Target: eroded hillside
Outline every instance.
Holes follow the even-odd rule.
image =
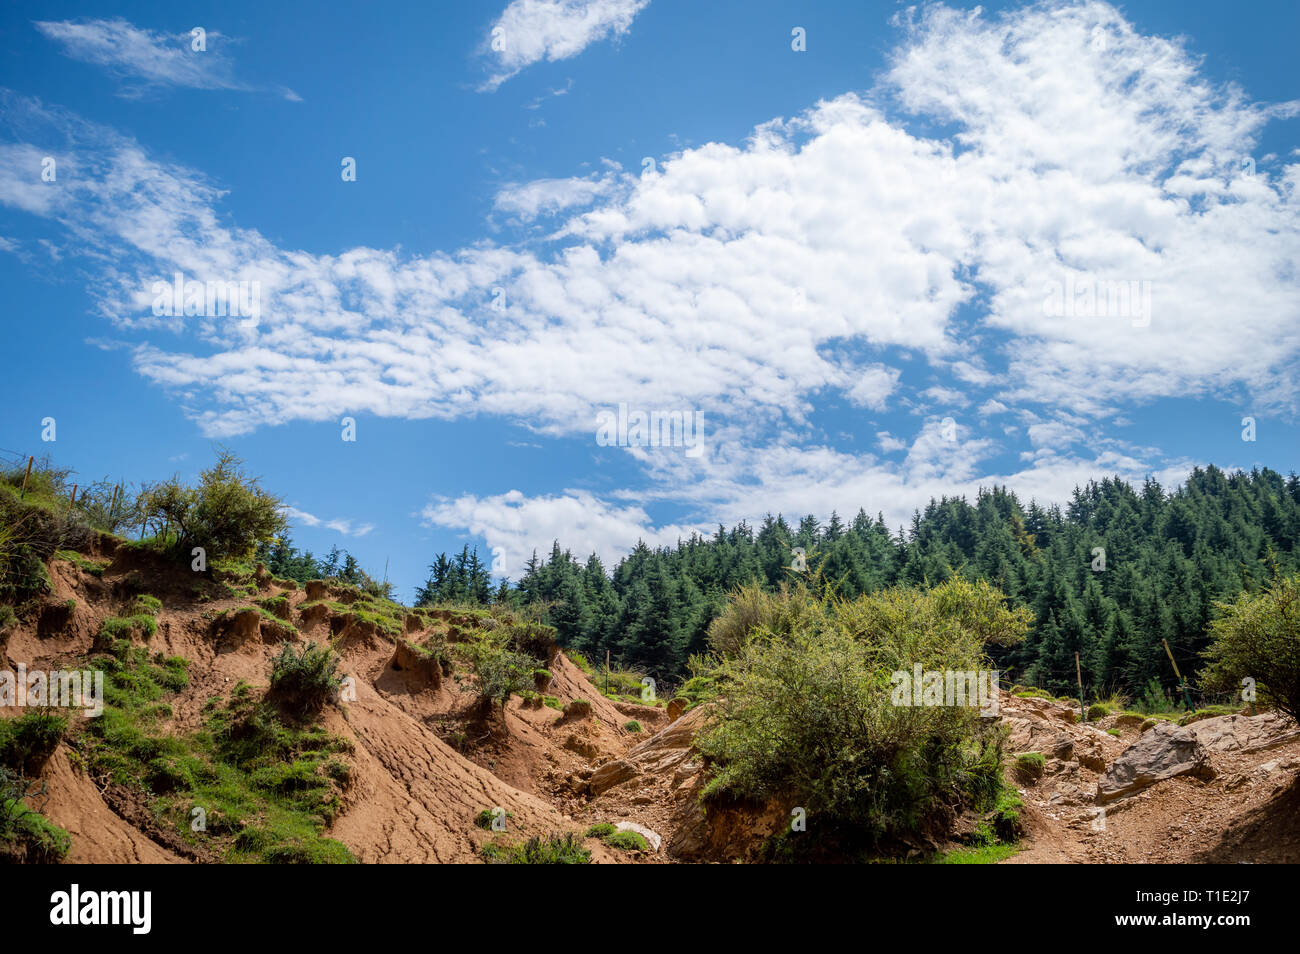
[[[693,745],[711,706],[643,705],[608,699],[556,645],[546,627],[471,609],[409,610],[346,586],[275,579],[263,569],[196,573],[106,534],[79,552],[62,552],[48,564],[50,589],[0,632],[0,668],[46,671],[97,668],[107,675],[106,712],[97,720],[74,716],[57,746],[36,756],[41,790],[28,802],[70,835],[68,862],[333,861],[443,863],[503,858],[528,839],[570,835],[598,863],[757,860],[772,837],[789,829],[792,807],[779,797],[762,805],[705,803],[699,795],[709,770]],[[1118,714],[1080,725],[1075,711],[1057,701],[1002,693],[1001,720],[1007,729],[1008,777],[1020,792],[1023,839],[1011,862],[1300,861],[1296,779],[1300,766],[1300,730],[1280,713],[1218,716],[1179,726]],[[344,693],[312,714],[295,713],[267,690],[275,659],[286,644],[300,649],[312,643],[335,647]],[[484,706],[465,663],[465,649],[494,630],[536,660],[536,685],[500,707]],[[906,853],[919,859],[957,846],[982,820],[961,816],[947,837],[918,842]],[[641,834],[644,841],[608,837],[618,825]],[[32,711],[11,707],[2,714],[14,719]]]

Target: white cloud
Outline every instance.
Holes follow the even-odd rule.
[[[539,215],[553,215],[558,212],[578,206],[587,206],[598,197],[610,191],[612,184],[609,179],[579,178],[535,179],[529,182],[510,185],[500,190],[494,199],[494,208],[516,216],[524,222],[531,221]]]
[[[893,435],[887,431],[881,431],[876,434],[882,452],[889,453],[904,449],[908,446],[906,441]]]
[[[555,215],[554,241],[475,246],[424,256],[360,247],[322,256],[277,246],[256,231],[223,225],[219,189],[194,172],[152,159],[134,142],[37,104],[5,98],[3,125],[26,129],[41,121],[64,136],[59,190],[46,189],[35,174],[44,151],[26,142],[0,143],[0,204],[55,220],[113,270],[98,291],[103,311],[127,334],[160,326],[148,313],[150,284],[178,270],[198,279],[261,281],[264,318],[255,330],[220,321],[193,321],[187,337],[141,340],[134,364],[150,380],[184,395],[206,434],[222,437],[277,423],[358,413],[411,418],[505,415],[544,435],[591,435],[595,410],[617,403],[706,411],[711,452],[704,461],[631,449],[647,485],[599,497],[461,498],[428,515],[516,544],[560,529],[553,515],[577,500],[590,507],[585,537],[602,547],[658,532],[641,508],[648,500],[678,503],[713,521],[765,509],[841,511],[883,495],[893,507],[994,479],[1046,493],[1099,466],[1137,475],[1183,464],[1141,461],[1093,434],[1104,419],[1155,398],[1247,394],[1259,410],[1297,411],[1296,359],[1300,354],[1300,223],[1293,198],[1300,162],[1260,157],[1252,177],[1234,159],[1255,150],[1266,121],[1294,110],[1251,103],[1241,91],[1212,87],[1179,44],[1139,34],[1105,3],[1042,4],[994,17],[933,6],[903,24],[903,40],[881,87],[820,102],[798,116],[761,125],[744,144],[710,143],[666,158],[648,175],[521,182],[498,195],[499,208],[520,218]],[[910,439],[902,467],[813,445],[810,412],[829,389],[872,411],[925,408],[924,423],[908,438],[878,436],[884,451]],[[1150,281],[1150,321],[1048,317],[1043,310],[1048,282]],[[931,402],[980,407],[954,441],[944,441]],[[975,429],[1010,411],[1019,412],[1031,448],[1001,446],[1022,429],[1007,424],[996,442]],[[905,386],[898,363],[911,360],[929,381],[950,372],[964,390]],[[1025,451],[1030,467],[1017,474],[988,474],[993,454]],[[947,139],[915,133],[904,110],[955,129]],[[1066,456],[1086,433],[1093,459]],[[1094,29],[1107,31],[1105,50],[1091,43]]]
[[[370,523],[355,524],[354,520],[337,518],[331,519],[320,518],[308,512],[303,511],[291,506],[286,506],[283,511],[289,519],[309,527],[324,527],[335,531],[343,535],[359,537],[367,535],[374,529],[374,525]]]
[[[846,374],[852,382],[847,391],[848,396],[853,404],[877,410],[882,409],[886,406],[887,400],[897,387],[900,374],[899,370],[880,364],[849,370]]]
[[[253,91],[259,88],[236,79],[222,49],[229,40],[216,30],[206,31],[203,40],[204,50],[192,49],[196,38],[189,33],[167,34],[138,27],[121,18],[75,21],[34,21],[35,27],[48,38],[61,44],[69,57],[107,68],[123,76],[140,80],[150,86],[175,86],[199,89]],[[290,101],[300,99],[291,89],[274,90]],[[125,95],[139,95],[139,88],[127,88]]]
[[[649,0],[513,0],[492,25],[484,44],[497,70],[484,85],[484,89],[495,89],[523,69],[542,60],[556,61],[573,57],[591,44],[612,36],[617,37],[627,33],[635,16],[648,5]]]
[[[499,573],[518,579],[534,549],[544,559],[549,553],[554,540],[581,559],[595,552],[609,568],[640,540],[651,546],[670,545],[688,537],[699,528],[675,525],[654,527],[645,510],[635,505],[618,506],[582,490],[567,490],[559,494],[530,497],[515,490],[486,498],[468,495],[459,498],[434,500],[421,512],[426,524],[462,530],[484,538],[495,559],[500,556]]]

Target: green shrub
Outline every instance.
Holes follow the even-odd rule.
[[[1145,714],[1167,713],[1173,711],[1177,708],[1177,704],[1167,693],[1158,679],[1153,677],[1144,689],[1136,705],[1137,710]]]
[[[890,674],[921,664],[924,669],[987,670],[984,646],[1022,640],[1031,618],[1025,609],[1010,609],[992,586],[955,579],[928,591],[896,587],[851,601],[813,598],[801,588],[786,593],[800,608],[774,611],[778,620],[797,615],[799,626],[786,634],[760,628],[720,661],[714,675],[727,688],[710,723],[695,742],[715,770],[703,793],[706,798],[728,795],[762,801],[779,795],[830,821],[831,837],[844,852],[860,851],[886,838],[912,836],[954,802],[990,805],[1001,788],[1001,733],[972,706],[894,706]]]
[[[241,460],[230,451],[219,447],[216,464],[201,472],[198,487],[185,486],[177,477],[146,488],[140,495],[141,518],[148,529],[153,530],[160,539],[167,540],[188,560],[191,547],[204,547],[209,563],[223,558],[252,559],[259,544],[272,542],[288,528],[281,499],[262,490],[257,479],[244,473]]]
[[[142,615],[155,616],[162,610],[162,602],[157,598],[148,594],[139,594],[135,598],[130,615]]]
[[[480,700],[485,706],[500,705],[503,711],[511,695],[532,687],[535,661],[532,657],[512,650],[509,635],[500,631],[493,631],[484,635],[469,645],[467,651],[471,667],[475,676]]]
[[[624,724],[623,728],[629,732],[638,733],[642,731],[642,725],[636,720],[630,720]]]
[[[1088,721],[1093,722],[1098,721],[1111,714],[1111,707],[1104,703],[1096,703],[1088,708],[1087,715]]]
[[[67,717],[52,710],[30,709],[20,716],[9,718],[0,717],[0,768],[5,768],[21,776],[36,776],[57,747],[68,727]]]
[[[600,823],[596,823],[589,827],[585,833],[585,837],[593,837],[603,840],[618,831],[613,823],[603,822]]]
[[[310,641],[300,652],[286,641],[273,661],[270,685],[275,696],[300,712],[317,711],[335,696],[341,684],[337,671],[341,660],[329,645],[318,645]]]
[[[1234,602],[1216,604],[1218,614],[1210,628],[1211,643],[1205,654],[1208,664],[1200,676],[1201,685],[1208,691],[1232,692],[1240,698],[1244,679],[1253,679],[1259,702],[1273,706],[1294,718],[1300,718],[1300,630],[1300,576],[1276,577],[1265,591],[1254,595],[1242,594]]]

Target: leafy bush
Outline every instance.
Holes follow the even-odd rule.
[[[231,452],[221,447],[215,464],[202,472],[198,487],[187,487],[176,477],[146,488],[140,495],[142,521],[161,538],[172,541],[180,552],[187,556],[192,546],[204,547],[209,561],[225,558],[252,559],[259,545],[271,542],[288,527],[281,499],[260,489],[258,479],[244,473],[241,460]]]
[[[335,696],[341,684],[337,671],[341,660],[328,644],[318,645],[311,641],[300,651],[296,651],[291,643],[285,642],[273,661],[270,685],[275,696],[301,712],[317,711]]]
[[[504,710],[511,694],[518,693],[534,685],[533,673],[536,663],[534,657],[511,650],[509,636],[501,631],[494,631],[486,634],[470,645],[468,652],[471,666],[477,681],[477,688],[480,699],[485,705],[499,704]]]
[[[638,733],[642,731],[642,725],[636,720],[630,720],[624,724],[623,728],[629,732]]]
[[[17,605],[36,595],[49,592],[52,585],[45,565],[57,552],[88,547],[94,532],[83,516],[70,508],[65,500],[58,497],[43,497],[39,491],[33,493],[30,482],[27,499],[20,499],[19,489],[25,468],[0,473],[0,602]],[[35,469],[32,475],[34,481],[39,475]]]
[[[1201,674],[1201,684],[1206,690],[1241,693],[1244,678],[1254,679],[1259,701],[1273,706],[1295,718],[1300,718],[1300,576],[1277,577],[1266,590],[1256,595],[1241,594],[1234,602],[1217,604],[1219,615],[1210,626],[1211,644],[1205,654],[1209,664]]]
[[[784,582],[776,593],[769,592],[756,584],[741,586],[730,594],[725,611],[711,622],[708,631],[709,644],[714,650],[724,654],[737,652],[755,632],[761,630],[770,634],[785,636],[813,621],[824,613],[824,606],[807,587],[797,587],[793,590]]]
[[[987,643],[1010,644],[1024,638],[1030,615],[1022,609],[1009,609],[991,586],[957,579],[930,590],[893,588],[851,601],[816,599],[799,587],[781,596],[799,605],[793,609],[773,608],[772,619],[799,619],[791,632],[774,632],[762,625],[718,664],[715,677],[726,688],[713,718],[696,740],[701,753],[714,764],[704,797],[728,795],[762,801],[780,795],[828,820],[843,851],[860,850],[884,839],[915,834],[956,800],[979,806],[991,803],[1001,788],[1001,733],[972,706],[899,706],[892,703],[890,674],[921,664],[925,669],[980,670],[990,668],[983,652]]]

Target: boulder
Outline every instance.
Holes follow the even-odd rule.
[[[637,767],[632,763],[623,759],[614,759],[598,767],[592,774],[587,784],[591,795],[597,796],[613,787],[636,777],[639,773]]]
[[[1187,727],[1207,750],[1214,752],[1252,751],[1269,748],[1287,741],[1298,735],[1296,723],[1288,717],[1278,712],[1267,712],[1255,717],[1236,715],[1231,715],[1209,718],[1190,723]]]
[[[1179,727],[1169,723],[1161,723],[1152,727],[1116,759],[1098,783],[1097,801],[1103,803],[1132,794],[1160,781],[1181,775],[1191,775],[1203,779],[1213,778],[1215,773],[1209,763],[1207,751],[1198,739],[1192,727]]]
[[[658,852],[662,843],[662,837],[652,830],[637,823],[627,821],[616,823],[615,828],[619,831],[632,831],[642,836],[650,846],[650,850],[654,852]]]

